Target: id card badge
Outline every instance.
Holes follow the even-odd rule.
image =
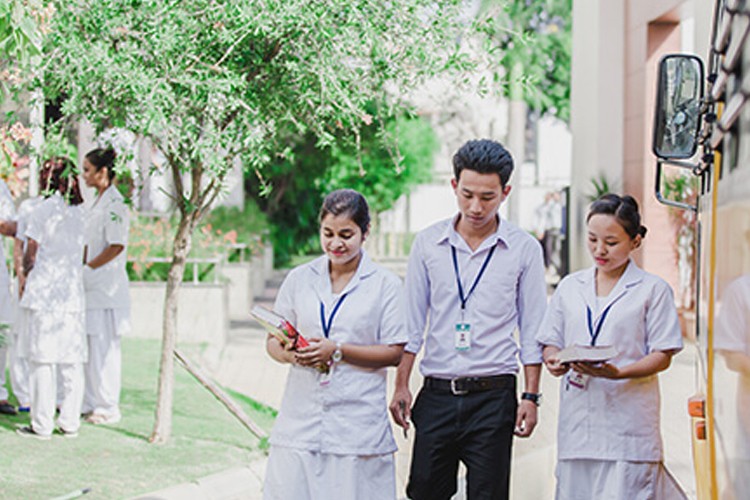
[[[577,372],[571,370],[568,375],[568,384],[576,389],[585,390],[587,386],[590,376],[588,375]]]
[[[470,349],[471,343],[471,328],[469,323],[462,322],[458,322],[455,326],[454,346],[457,351],[466,351]]]
[[[331,364],[326,372],[320,372],[318,376],[319,384],[322,386],[327,386],[330,382],[333,374],[335,363]]]

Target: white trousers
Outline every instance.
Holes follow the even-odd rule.
[[[313,452],[286,447],[272,445],[267,463],[263,492],[263,500],[316,500],[330,498],[365,500],[394,500],[396,496],[394,454],[361,456],[357,455],[341,455]]]
[[[83,406],[83,413],[92,412],[113,418],[120,418],[119,404],[121,388],[121,336],[116,333],[114,329],[106,328],[98,335],[88,335],[88,342],[89,354],[88,361],[85,366],[85,394]]]
[[[8,360],[9,348],[6,346],[2,346],[0,349],[0,401],[8,399],[8,392],[5,386],[6,380],[6,369]]]
[[[57,423],[59,427],[68,432],[77,432],[80,426],[80,416],[84,385],[82,363],[64,364],[37,363],[29,360],[31,399],[31,419],[32,427],[37,434],[48,436],[52,434],[54,427],[54,419],[56,408],[56,400],[58,383],[57,376],[61,377],[60,384],[62,388],[63,398]]]
[[[556,472],[557,479],[556,500],[589,500],[593,499],[624,500],[687,500],[687,498],[674,478],[662,462],[640,462],[576,459],[558,460]]]
[[[29,384],[29,372],[28,363],[26,359],[20,356],[19,344],[17,342],[9,348],[9,362],[11,385],[15,396],[18,402],[19,406],[30,406],[31,398]]]

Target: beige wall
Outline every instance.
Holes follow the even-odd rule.
[[[712,2],[701,0],[574,0],[574,20],[571,119],[573,138],[573,205],[571,213],[572,270],[591,265],[585,247],[585,217],[588,201],[586,196],[593,193],[591,179],[603,173],[615,190],[634,195],[641,205],[645,224],[649,230],[644,246],[635,258],[647,269],[663,277],[676,289],[678,277],[674,253],[674,238],[667,208],[659,204],[654,197],[655,159],[651,152],[652,117],[655,95],[655,78],[658,61],[665,53],[693,51],[703,57],[707,52],[709,27],[712,14]]]
[[[623,149],[624,105],[624,66],[623,61],[625,4],[624,0],[573,0],[573,49],[571,103],[571,130],[573,135],[570,225],[571,235],[571,271],[591,265],[584,244],[585,225],[584,221],[589,195],[593,194],[591,180],[603,171],[615,186],[621,185],[621,174],[624,155]]]

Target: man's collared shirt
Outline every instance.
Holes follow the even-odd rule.
[[[532,236],[507,221],[500,219],[497,231],[488,237],[473,251],[455,229],[457,216],[434,224],[417,235],[410,255],[406,280],[408,343],[405,351],[415,353],[424,345],[425,352],[420,367],[422,375],[443,378],[510,374],[518,372],[518,357],[523,365],[542,363],[541,349],[534,337],[544,314],[547,301],[541,245]],[[465,309],[462,313],[451,248],[455,248],[460,277],[465,297],[471,289],[492,247],[494,252],[476,287],[468,297]],[[471,332],[470,349],[457,351],[455,341],[456,323],[469,323]],[[520,343],[513,334],[518,327]]]

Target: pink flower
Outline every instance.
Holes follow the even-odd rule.
[[[224,235],[224,240],[229,242],[232,244],[236,244],[237,240],[238,234],[236,230],[231,230]]]

